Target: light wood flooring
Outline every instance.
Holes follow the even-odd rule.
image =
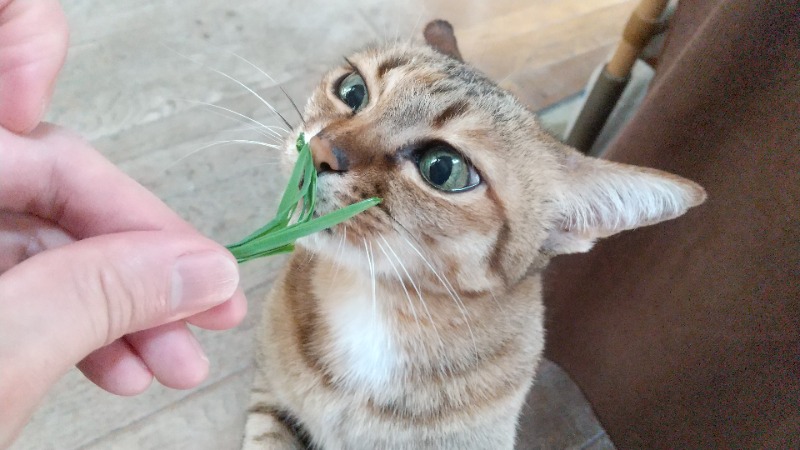
[[[320,0],[291,2],[272,0],[175,0],[168,2],[144,2],[140,0],[63,0],[72,30],[71,47],[48,120],[77,130],[120,167],[150,189],[204,233],[226,244],[242,236],[270,217],[284,182],[275,165],[276,155],[254,145],[208,145],[225,140],[257,138],[250,127],[224,118],[200,103],[210,103],[235,110],[262,122],[277,122],[250,92],[214,71],[222,71],[252,88],[290,118],[291,110],[278,85],[301,103],[324,69],[354,49],[375,41],[416,38],[427,20],[443,17],[454,24],[464,58],[519,95],[534,111],[581,89],[592,70],[610,51],[636,2],[629,0],[438,0],[434,1]],[[242,429],[251,374],[253,339],[262,299],[284,259],[274,258],[245,264],[242,275],[252,312],[241,326],[229,332],[198,332],[212,364],[209,380],[193,391],[174,391],[155,385],[145,394],[134,398],[115,397],[98,389],[74,370],[56,385],[13,449],[236,449]],[[613,448],[579,392],[559,368],[547,362],[542,368],[525,412],[533,425],[520,430],[533,448]],[[232,54],[248,59],[272,75],[272,81]]]

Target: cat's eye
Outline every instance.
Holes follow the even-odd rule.
[[[339,98],[355,112],[359,111],[368,104],[369,97],[366,85],[362,76],[356,72],[353,72],[341,81],[337,89],[337,94]]]
[[[447,192],[461,192],[472,188],[480,184],[480,176],[472,165],[459,153],[449,146],[442,144],[437,144],[423,151],[420,155],[418,161],[418,167],[423,179],[435,188]]]

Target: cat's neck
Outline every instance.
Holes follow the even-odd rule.
[[[502,303],[508,299],[498,298],[491,292],[476,294],[458,292],[452,285],[444,291],[440,285],[428,286],[424,283],[401,283],[398,278],[374,276],[369,271],[336,263],[324,257],[316,256],[313,264],[307,274],[321,326],[319,332],[328,336],[320,343],[328,348],[324,353],[324,362],[337,376],[356,386],[370,386],[379,391],[397,380],[434,373],[452,373],[476,363],[502,345],[505,338],[501,330],[513,333],[513,327],[507,323],[510,319]]]

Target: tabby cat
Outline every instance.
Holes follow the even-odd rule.
[[[434,21],[425,28],[426,45],[397,44],[361,51],[326,75],[307,103],[303,125],[287,140],[285,156],[291,164],[296,156],[294,141],[301,131],[309,138],[318,174],[319,215],[372,196],[383,198],[383,203],[340,225],[302,240],[267,300],[257,355],[258,366],[244,444],[245,448],[294,449],[510,449],[514,447],[517,419],[539,362],[544,343],[541,272],[553,255],[588,251],[597,238],[677,217],[705,200],[704,190],[694,182],[663,172],[590,158],[558,142],[539,128],[533,114],[507,92],[461,61],[451,26],[445,21]]]

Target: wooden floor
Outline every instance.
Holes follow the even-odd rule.
[[[633,0],[430,0],[279,1],[275,0],[176,0],[168,2],[143,2],[139,0],[63,0],[73,33],[68,60],[59,82],[49,120],[80,131],[105,155],[154,192],[203,232],[226,244],[254,229],[272,214],[283,180],[274,164],[277,156],[257,146],[211,144],[227,140],[254,138],[251,127],[224,118],[200,103],[213,103],[263,121],[273,121],[270,112],[242,87],[214,71],[220,70],[241,81],[291,117],[291,108],[278,86],[302,103],[324,69],[368,42],[416,38],[427,20],[440,17],[453,22],[465,58],[515,92],[535,111],[580,89],[619,36],[625,20],[634,7]],[[236,330],[220,333],[198,332],[212,363],[210,378],[198,390],[176,391],[153,386],[148,393],[134,398],[118,398],[98,389],[73,370],[54,389],[12,449],[236,449],[243,424],[251,367],[252,340],[261,301],[282,261],[276,258],[244,265],[243,277],[252,313]],[[558,367],[548,363],[543,366],[525,412],[536,426],[520,430],[536,448],[613,448],[578,391]],[[272,81],[233,54],[254,62],[272,76]]]

